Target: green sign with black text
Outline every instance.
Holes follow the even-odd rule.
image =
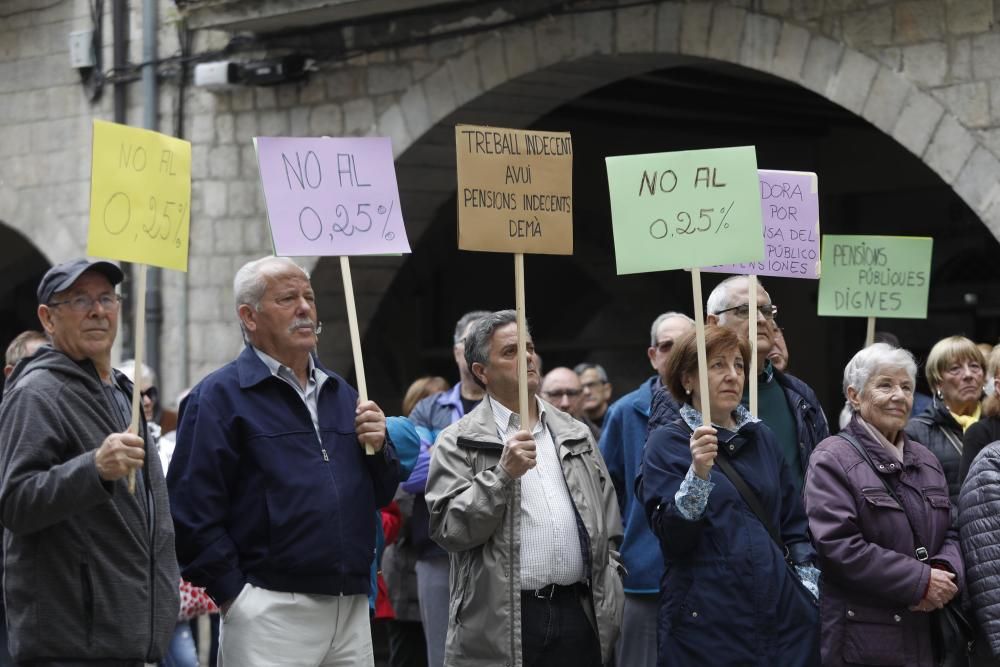
[[[618,274],[624,274],[764,261],[764,248],[759,177],[754,146],[737,147],[610,157],[606,157],[617,268]]]
[[[822,270],[819,287],[818,314],[832,316],[926,319],[927,311],[933,239],[925,237],[909,237],[846,235],[823,235],[821,254]]]

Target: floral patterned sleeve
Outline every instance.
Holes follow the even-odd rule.
[[[704,513],[711,492],[715,484],[708,480],[704,480],[694,474],[693,465],[688,471],[678,490],[675,495],[674,500],[679,513],[686,519],[690,521],[698,521]]]

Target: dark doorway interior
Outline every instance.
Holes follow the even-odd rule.
[[[51,265],[43,255],[22,235],[10,227],[0,224],[0,313],[0,352],[5,352],[8,345],[18,334],[27,329],[40,329],[36,313],[37,307],[36,289],[41,278]]]
[[[929,320],[883,320],[877,327],[892,332],[922,360],[934,341],[957,332],[994,344],[1000,335],[1000,294],[988,288],[999,248],[996,239],[949,187],[918,158],[858,116],[795,84],[733,66],[710,63],[666,69],[622,80],[568,102],[537,121],[532,127],[572,131],[574,142],[574,256],[527,256],[527,312],[546,369],[590,359],[607,367],[618,397],[651,373],[645,354],[650,324],[657,314],[670,309],[692,313],[690,278],[685,272],[616,276],[604,156],[755,144],[760,168],[814,171],[819,174],[822,233],[933,236],[935,241]],[[456,250],[455,198],[438,209],[431,227],[419,240],[378,309],[365,340],[366,357],[379,356],[369,371],[370,392],[392,407],[416,376],[437,373],[456,380],[449,339],[456,319],[467,309],[513,307],[513,262],[509,256]],[[844,403],[839,390],[843,366],[864,340],[865,320],[816,316],[817,283],[803,280],[773,279],[764,283],[781,310],[780,321],[790,345],[791,371],[814,386],[832,420]],[[451,126],[420,140],[447,142]],[[723,276],[705,274],[705,295]]]

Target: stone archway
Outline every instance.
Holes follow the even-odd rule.
[[[954,87],[932,86],[918,68],[893,64],[892,56],[856,27],[838,40],[817,20],[807,21],[740,8],[718,1],[689,3],[664,2],[549,17],[448,45],[449,54],[394,94],[394,101],[375,113],[374,106],[348,124],[393,138],[410,243],[418,244],[435,212],[454,191],[453,125],[457,122],[527,126],[560,104],[621,78],[688,62],[719,61],[766,73],[805,87],[869,122],[921,160],[959,195],[996,236],[1000,236],[1000,162],[981,137],[963,122],[968,116]],[[369,258],[354,261],[359,302],[380,303],[404,259]],[[350,367],[350,353],[345,340],[324,342],[323,355],[343,368]],[[343,303],[336,280],[329,280],[330,303]],[[316,271],[336,274],[323,260]],[[369,320],[362,314],[360,326],[366,330]]]

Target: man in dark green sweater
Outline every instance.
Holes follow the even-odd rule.
[[[767,357],[773,346],[773,321],[777,310],[768,293],[758,281],[756,315],[757,319],[758,416],[775,434],[800,490],[810,454],[820,441],[829,436],[827,421],[813,390],[798,378],[775,369]],[[732,329],[747,338],[749,333],[749,284],[746,276],[733,276],[720,283],[709,296],[706,307],[708,323],[720,325]],[[744,389],[743,404],[748,402],[749,382]]]

